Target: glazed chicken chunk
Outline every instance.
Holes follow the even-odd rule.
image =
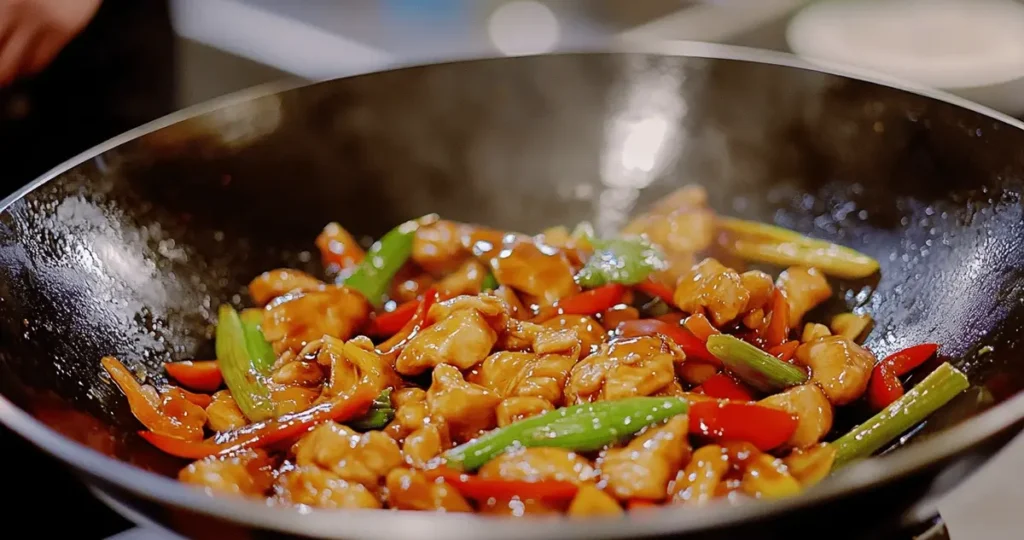
[[[741,277],[735,270],[726,267],[716,260],[709,258],[696,265],[677,282],[674,299],[679,308],[688,313],[701,313],[706,311],[710,319],[717,325],[723,325],[732,321],[745,311],[751,298],[750,292],[744,287]]]
[[[797,361],[811,368],[813,381],[819,386],[832,404],[838,406],[847,404],[859,398],[866,390],[876,359],[872,354],[844,336],[827,336],[801,345],[796,352]]]
[[[192,463],[179,473],[179,479],[184,483],[200,486],[212,493],[218,493],[251,496],[260,496],[269,490],[273,482],[272,470],[273,462],[263,451],[243,450],[226,456],[211,456]]]
[[[617,339],[600,346],[598,350],[572,367],[565,389],[566,404],[574,404],[605,400],[614,400],[628,397],[653,395],[675,383],[675,365],[684,361],[685,356],[674,343],[665,340],[658,336],[643,336],[633,338]]]
[[[625,447],[607,450],[599,466],[603,477],[606,481],[608,491],[622,501],[635,498],[656,501],[667,497],[667,485],[675,476],[679,470],[689,459],[690,447],[687,440],[688,422],[686,415],[680,415],[671,419],[664,425],[650,428],[643,434],[635,438]]]
[[[289,350],[297,352],[309,343],[326,335],[342,340],[346,340],[353,336],[369,317],[370,305],[360,293],[341,286],[327,286],[322,289],[282,297],[268,306],[261,329],[267,341],[271,343],[278,354]]]
[[[394,440],[381,432],[375,431],[360,434],[345,426],[333,422],[329,422],[319,426],[299,440],[292,449],[297,466],[316,466],[332,472],[343,480],[360,483],[372,491],[377,489],[379,483],[386,473],[403,462],[401,452]]]

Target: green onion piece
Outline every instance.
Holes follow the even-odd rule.
[[[414,220],[406,222],[391,230],[371,246],[362,262],[351,275],[344,280],[343,285],[361,292],[371,304],[378,308],[381,306],[383,297],[393,277],[405,263],[411,255],[414,236],[420,222]]]
[[[268,389],[261,380],[247,345],[246,333],[238,313],[230,306],[225,304],[219,308],[215,347],[218,363],[225,382],[240,410],[252,421],[261,421],[274,416],[274,405]]]
[[[837,452],[833,465],[834,470],[852,461],[869,456],[939,409],[970,386],[966,375],[948,363],[943,363],[905,394],[871,418],[832,443]]]
[[[241,312],[240,317],[245,337],[247,348],[254,368],[261,374],[266,374],[271,370],[276,360],[276,355],[272,347],[262,334],[261,327],[264,315],[261,309],[246,309]]]
[[[595,288],[610,283],[633,285],[647,278],[651,272],[665,267],[664,257],[659,249],[641,237],[631,237],[606,240],[590,239],[595,251],[575,276],[577,283],[586,288]]]
[[[731,218],[720,218],[717,226],[729,233],[722,245],[733,254],[742,258],[781,266],[800,265],[818,268],[827,274],[842,278],[856,279],[873,275],[879,268],[879,263],[874,259],[852,249],[822,240],[810,238],[789,230],[771,225]]]
[[[358,431],[366,431],[383,429],[394,418],[395,412],[391,404],[391,389],[389,388],[382,391],[380,395],[376,398],[371,406],[370,410],[361,417],[349,422],[348,426]]]
[[[764,392],[772,393],[806,382],[808,375],[801,369],[778,358],[742,340],[728,334],[717,334],[709,337],[707,341],[707,350],[721,361],[725,367],[744,382]]]
[[[670,397],[636,397],[613,401],[605,401],[562,408],[544,414],[519,421],[450,450],[444,455],[449,466],[468,471],[475,470],[511,447],[555,447],[578,451],[593,451],[625,439],[646,427],[687,412],[689,404],[685,399]]]
[[[481,285],[481,291],[485,291],[497,289],[499,286],[499,284],[493,273],[488,271]]]

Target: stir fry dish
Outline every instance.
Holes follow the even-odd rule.
[[[938,344],[923,343],[880,359],[859,344],[872,328],[868,313],[843,313],[818,321],[807,315],[833,295],[834,279],[859,279],[878,272],[878,262],[856,251],[772,226],[715,215],[702,188],[687,186],[658,202],[612,238],[600,238],[586,225],[552,228],[533,236],[428,216],[399,225],[366,250],[339,224],[329,224],[316,240],[328,281],[294,269],[269,270],[248,284],[253,308],[219,307],[214,358],[165,364],[173,385],[142,384],[118,359],[105,356],[101,364],[125,396],[147,442],[165,452],[190,461],[178,478],[214,494],[241,495],[285,506],[471,512],[515,516],[542,514],[611,515],[655,506],[784,497],[800,493],[838,468],[880,450],[968,387],[966,376],[946,362],[908,389],[905,376],[936,354]],[[848,433],[832,433],[835,409],[854,404],[877,413]]]

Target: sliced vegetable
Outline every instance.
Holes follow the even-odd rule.
[[[269,342],[265,339],[261,328],[263,323],[264,313],[261,309],[244,309],[240,314],[247,347],[251,358],[253,367],[260,373],[265,374],[270,372],[278,358]]]
[[[224,304],[219,309],[215,344],[218,365],[233,398],[241,411],[252,421],[261,421],[274,416],[274,405],[268,389],[261,379],[249,350],[247,336],[242,322],[237,312],[229,305]]]
[[[372,404],[370,408],[365,415],[355,419],[348,423],[350,427],[358,431],[366,431],[383,429],[394,418],[395,412],[391,404],[391,389],[389,388],[381,392]]]
[[[624,285],[613,283],[563,298],[551,306],[543,309],[534,318],[534,322],[541,322],[561,314],[588,315],[595,315],[611,308],[620,303],[627,290]]]
[[[945,362],[904,395],[868,420],[832,443],[838,449],[833,465],[833,470],[847,464],[852,461],[869,456],[884,446],[940,408],[969,387],[969,381],[963,373]]]
[[[671,288],[663,284],[648,278],[634,285],[635,288],[654,298],[659,299],[669,306],[674,306],[674,293]]]
[[[796,340],[791,340],[776,346],[769,348],[767,352],[785,362],[787,362],[792,359],[800,345],[800,342]]]
[[[425,476],[430,479],[443,478],[445,482],[453,486],[465,497],[477,500],[486,500],[490,498],[509,499],[516,497],[523,499],[552,500],[566,500],[574,498],[578,490],[578,486],[569,481],[553,480],[525,481],[483,478],[446,467],[442,466],[437,468],[424,471]]]
[[[709,378],[700,385],[704,394],[710,397],[738,401],[753,401],[754,397],[752,393],[744,385],[727,374],[723,373],[719,373]]]
[[[854,279],[867,277],[878,271],[879,265],[876,260],[852,249],[825,241],[807,237],[793,231],[766,224],[730,218],[719,218],[718,226],[728,234],[722,245],[734,255],[750,260],[784,266],[798,265],[818,268],[827,274],[842,278]]]
[[[705,343],[710,336],[722,333],[709,321],[705,315],[699,314],[693,314],[686,318],[684,325],[691,333]]]
[[[698,360],[716,366],[721,365],[721,361],[709,352],[705,344],[699,339],[682,327],[656,319],[641,319],[620,323],[616,329],[617,334],[624,337],[648,336],[660,334],[674,341],[689,359]]]
[[[771,393],[806,382],[808,375],[800,368],[785,362],[760,349],[733,336],[722,334],[709,337],[707,344],[709,352],[719,358],[725,367],[742,381],[763,392]]]
[[[207,407],[212,403],[212,396],[200,393],[194,393],[181,388],[177,388],[184,396],[186,400],[205,409]]]
[[[705,401],[691,404],[689,411],[690,432],[708,437],[718,441],[747,441],[763,451],[775,448],[785,443],[797,428],[797,419],[787,412],[751,403]]]
[[[561,408],[541,415],[521,420],[452,449],[444,454],[447,464],[460,470],[473,471],[511,447],[555,447],[578,451],[593,451],[633,435],[647,426],[655,424],[687,411],[688,403],[685,399],[670,397],[636,397],[613,401],[604,401]]]
[[[765,330],[764,337],[766,347],[774,347],[780,345],[788,339],[790,328],[789,329],[790,308],[786,295],[781,288],[777,288],[773,291],[771,305],[771,318]]]
[[[393,311],[377,314],[366,330],[366,334],[378,337],[385,337],[393,335],[401,330],[412,318],[415,314],[422,300],[411,300],[396,307]]]
[[[654,271],[665,267],[664,257],[660,250],[642,237],[629,237],[606,240],[590,239],[595,250],[575,277],[577,283],[586,288],[592,288],[611,283],[633,285],[642,282]]]
[[[167,453],[178,457],[195,460],[216,454],[225,454],[247,448],[258,448],[267,447],[300,435],[316,425],[329,420],[344,422],[365,413],[373,401],[373,396],[368,388],[360,387],[350,395],[342,395],[330,401],[321,403],[303,411],[252,424],[237,430],[220,434],[217,438],[200,441],[188,441],[155,432],[140,432],[140,436],[154,446]]]
[[[404,347],[415,335],[429,324],[428,317],[430,309],[440,299],[440,295],[436,288],[431,288],[426,291],[413,316],[401,329],[387,340],[376,347],[377,352],[386,355],[393,355],[399,353]]]
[[[164,367],[168,374],[185,387],[204,392],[212,392],[218,389],[223,381],[219,366],[216,361],[183,361],[179,362],[165,363]]]
[[[481,291],[487,291],[497,289],[500,285],[493,273],[488,271],[485,276],[483,281],[481,285]]]
[[[348,278],[344,280],[344,285],[362,293],[371,304],[379,308],[389,285],[394,276],[411,255],[414,236],[419,225],[419,221],[408,221],[391,230],[371,246],[364,260]]]
[[[165,413],[161,408],[160,397],[151,390],[151,395],[147,393],[129,370],[116,358],[110,356],[101,358],[101,364],[127,398],[132,414],[148,429],[170,438],[187,440],[201,438],[203,431],[202,425],[195,425],[190,422],[182,422]]]
[[[927,343],[907,348],[890,355],[874,366],[868,389],[868,401],[875,410],[881,410],[904,394],[904,390],[899,378],[907,374],[918,367],[935,354],[939,346],[933,343]]]

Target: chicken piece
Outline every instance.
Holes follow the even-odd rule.
[[[736,319],[746,308],[752,296],[743,285],[740,276],[735,270],[726,267],[713,258],[707,258],[695,266],[678,280],[674,295],[674,301],[681,310],[691,313],[701,313],[706,310],[713,323],[717,326],[722,326]]]
[[[596,472],[586,459],[568,450],[563,449],[538,447],[522,449],[500,455],[484,465],[478,471],[478,477],[486,479],[501,479],[534,482],[548,480],[558,480],[571,482],[578,485],[589,483],[596,479]],[[485,513],[519,516],[527,514],[560,513],[567,509],[570,501],[545,501],[529,499],[494,498],[486,502],[481,509]]]
[[[496,408],[496,414],[499,427],[503,427],[516,422],[533,416],[537,416],[556,409],[547,399],[531,396],[517,396],[504,399]]]
[[[745,464],[744,471],[740,486],[743,493],[755,498],[773,499],[789,497],[799,494],[801,486],[789,473],[787,468],[782,459],[776,458],[768,454],[758,453]]]
[[[659,245],[667,251],[695,254],[709,247],[713,240],[715,228],[714,221],[715,215],[707,206],[707,194],[701,186],[684,186],[657,202],[648,213],[635,219],[622,230],[625,235],[645,235],[654,243]]]
[[[462,369],[468,369],[485,359],[498,339],[498,335],[479,312],[474,309],[462,309],[456,311],[420,332],[410,340],[399,355],[394,368],[403,375],[416,375],[441,364],[449,364]]]
[[[730,467],[728,455],[721,446],[712,444],[697,449],[693,454],[689,463],[678,474],[668,490],[669,494],[674,502],[702,505],[708,503],[714,498],[716,489]]]
[[[803,344],[796,350],[796,361],[811,368],[811,378],[824,392],[830,402],[837,406],[845,405],[859,398],[866,390],[876,359],[871,353],[843,336],[829,336]]]
[[[218,432],[222,432],[240,428],[248,424],[248,420],[239,408],[231,395],[230,390],[222,390],[213,394],[211,404],[206,407],[207,421],[207,426],[212,430]]]
[[[530,313],[516,294],[514,290],[504,285],[500,285],[497,289],[484,293],[485,295],[494,297],[502,300],[508,309],[508,314],[511,318],[519,320],[529,318]]]
[[[405,303],[416,299],[420,297],[435,283],[435,279],[421,268],[411,262],[407,262],[398,271],[392,281],[388,289],[388,297],[393,300],[399,303]]]
[[[687,415],[679,415],[670,419],[663,425],[650,428],[623,447],[607,450],[599,465],[603,479],[607,482],[607,490],[619,500],[626,500],[634,498],[656,501],[664,499],[667,495],[667,486],[690,456],[690,446],[687,439],[689,425]]]
[[[621,304],[604,311],[601,315],[602,327],[609,332],[614,331],[620,323],[640,319],[639,309],[631,306]]]
[[[806,343],[822,337],[827,337],[831,335],[829,328],[824,325],[817,323],[806,323],[803,329],[801,336],[800,341]]]
[[[579,287],[574,280],[574,273],[570,262],[564,252],[529,241],[514,239],[510,242],[505,242],[502,249],[488,261],[497,281],[529,296],[543,305],[549,305],[562,298],[579,292]]]
[[[718,373],[719,367],[712,364],[700,361],[689,361],[678,365],[676,370],[679,377],[688,384],[694,386],[700,385]]]
[[[589,355],[599,345],[604,342],[606,335],[605,329],[596,321],[590,317],[582,315],[561,315],[546,321],[541,325],[545,327],[556,330],[571,330],[575,331],[581,345],[582,355]]]
[[[223,456],[215,455],[194,462],[179,472],[178,478],[182,482],[203,487],[210,494],[229,494],[251,496],[262,496],[270,489],[274,481],[272,476],[273,470],[271,459],[263,451],[246,449]]]
[[[790,310],[790,328],[797,327],[807,312],[831,297],[832,290],[824,274],[817,269],[797,266],[793,266],[781,273],[778,279],[777,286],[783,290],[786,294]]]
[[[438,290],[445,291],[450,294],[459,295],[474,295],[480,292],[483,282],[489,271],[480,262],[474,259],[470,259],[463,262],[461,266],[453,272],[447,275],[436,283]]]
[[[763,309],[756,309],[749,312],[742,317],[741,321],[746,328],[760,332],[763,328],[765,323],[765,314]]]
[[[437,278],[456,270],[472,254],[464,243],[464,237],[468,235],[472,227],[464,224],[445,220],[439,220],[432,223],[419,226],[415,232],[412,247],[411,260]]]
[[[452,438],[461,441],[468,440],[484,430],[490,429],[496,426],[495,408],[501,400],[498,395],[482,386],[465,381],[458,369],[448,364],[440,364],[432,372],[432,383],[427,393],[426,398],[431,417],[435,420],[446,422],[450,428]]]
[[[317,363],[299,360],[295,360],[287,363],[277,368],[271,376],[271,380],[275,383],[283,385],[312,387],[320,384],[324,377],[323,371]]]
[[[415,396],[411,393],[397,401],[393,393],[392,401],[396,408],[394,418],[384,430],[387,434],[397,441],[402,441],[412,433],[423,426],[429,419],[429,408],[426,402],[426,392],[420,389],[408,389],[420,391]]]
[[[675,381],[675,364],[684,362],[685,356],[674,343],[668,342],[659,336],[641,336],[632,338],[616,339],[602,345],[593,353],[573,366],[565,387],[565,404],[587,403],[602,400],[614,400],[628,397],[654,395]]]
[[[806,384],[790,388],[782,392],[760,400],[760,404],[785,411],[797,417],[797,428],[787,442],[787,446],[797,448],[803,448],[811,446],[823,439],[832,427],[833,417],[833,409],[827,398],[821,389],[814,384]]]
[[[361,246],[349,232],[336,222],[327,224],[314,241],[321,255],[322,263],[328,273],[333,274],[352,268],[362,262],[365,257],[365,252]]]
[[[472,381],[489,389],[502,398],[518,396],[532,396],[541,398],[552,404],[562,403],[563,389],[570,370],[576,362],[576,357],[556,354],[546,354],[540,355],[532,353],[501,351],[488,356],[471,377]]]
[[[291,292],[305,292],[318,290],[326,286],[320,280],[302,271],[293,269],[277,269],[262,273],[251,281],[248,287],[250,295],[255,303],[262,306],[274,299]]]
[[[803,449],[795,449],[783,460],[790,474],[799,482],[802,487],[808,487],[821,481],[830,473],[837,451],[834,445],[827,443],[821,443],[815,446]]]
[[[744,311],[758,310],[766,307],[772,297],[774,290],[774,284],[771,276],[762,271],[752,270],[740,274],[741,285],[747,290],[750,296]]]
[[[295,386],[271,386],[270,389],[271,398],[274,403],[275,414],[279,416],[307,410],[321,395],[320,388],[307,388]]]
[[[388,492],[388,503],[391,508],[402,510],[436,511],[451,512],[472,512],[472,508],[466,500],[456,489],[444,481],[427,479],[421,472],[412,469],[398,468],[389,472],[386,478],[386,485]]]
[[[330,376],[323,390],[325,396],[335,396],[347,393],[359,385],[367,385],[377,395],[386,388],[400,386],[401,380],[384,358],[374,350],[372,342],[364,336],[354,338],[347,342],[325,335],[318,343],[313,343],[306,350],[315,349],[317,361],[321,366],[330,366]]]
[[[282,302],[274,302],[268,306],[261,329],[266,339],[273,345],[275,352],[279,355],[288,350],[296,352],[302,349],[305,345],[326,335],[342,340],[350,338],[368,319],[370,312],[370,306],[362,294],[341,286],[328,286],[323,289],[289,296]]]
[[[279,476],[274,487],[277,498],[280,502],[290,505],[303,505],[330,509],[381,508],[381,503],[373,493],[360,483],[346,481],[332,472],[315,466],[307,465],[288,470]]]
[[[856,342],[863,342],[859,338],[865,335],[868,328],[872,323],[872,317],[867,314],[841,313],[832,318],[830,325],[832,333],[846,337]]]
[[[319,426],[301,438],[292,448],[296,463],[299,467],[308,466],[316,466],[330,471],[343,480],[360,483],[372,491],[377,490],[380,481],[386,473],[402,463],[402,454],[396,442],[382,432],[372,431],[360,434],[347,427],[331,421]]]
[[[583,517],[602,516],[621,515],[623,512],[622,508],[616,500],[603,491],[592,485],[583,485],[578,491],[568,509],[567,514],[572,517]]]
[[[429,467],[441,453],[452,447],[446,423],[427,423],[414,431],[406,437],[402,447],[402,452],[408,465],[421,469]]]

